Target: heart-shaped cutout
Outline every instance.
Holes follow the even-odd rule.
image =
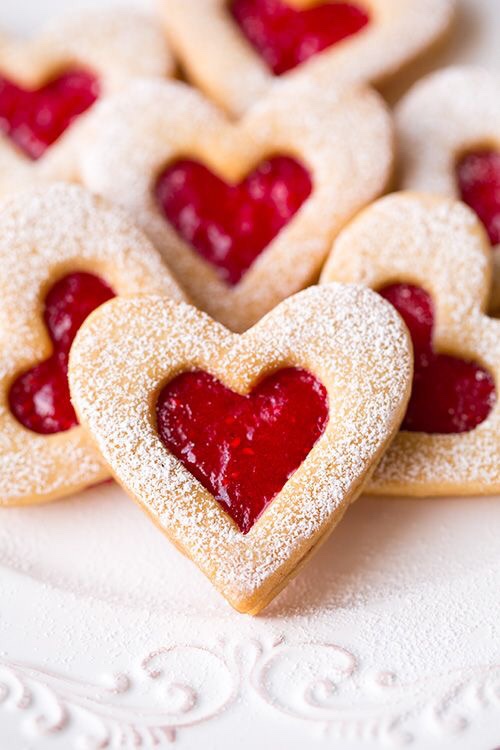
[[[22,192],[4,201],[0,208],[0,308],[2,345],[0,356],[0,388],[3,404],[0,410],[0,505],[21,505],[41,503],[62,497],[109,478],[109,472],[89,435],[79,427],[70,401],[67,376],[69,350],[77,330],[88,314],[117,294],[159,293],[183,300],[181,293],[152,245],[126,216],[76,185],[57,184],[37,190]]]
[[[169,221],[185,241],[198,251],[202,257],[215,266],[222,280],[231,285],[237,284],[259,255],[294,216],[312,191],[312,184],[306,169],[292,158],[275,156],[259,164],[243,181],[236,185],[229,185],[203,165],[192,160],[185,160],[172,164],[160,177],[156,186],[156,196],[160,207]]]
[[[475,211],[483,223],[488,233],[492,246],[500,245],[500,152],[488,150],[471,151],[462,156],[456,166],[456,173],[458,186],[461,199]]]
[[[402,425],[403,430],[433,434],[452,434],[466,432],[474,429],[488,417],[496,401],[495,383],[490,373],[475,362],[435,352],[433,345],[434,312],[432,300],[429,294],[419,287],[407,284],[392,284],[378,292],[393,305],[402,317],[409,329],[413,344],[415,361],[412,394],[406,415]]]
[[[238,610],[255,613],[271,600],[340,519],[347,506],[355,499],[404,415],[412,376],[412,360],[408,334],[396,311],[376,294],[360,287],[335,285],[314,287],[286,300],[245,334],[233,334],[195,308],[154,297],[113,300],[90,316],[78,333],[70,354],[70,388],[77,415],[93,436],[116,477],[172,541],[194,561]],[[221,505],[209,489],[221,494],[227,470],[245,474],[241,499],[232,491]],[[262,451],[257,462],[237,456],[239,447]],[[257,494],[259,503],[250,529],[244,516]],[[235,522],[225,508],[234,501],[244,510]],[[230,423],[237,413],[238,425],[224,425],[224,412]],[[237,441],[226,454],[224,447],[231,440]]]
[[[417,496],[494,494],[500,492],[500,400],[496,391],[500,382],[500,322],[484,315],[491,279],[491,252],[486,234],[476,214],[462,203],[431,195],[414,193],[396,193],[376,202],[352,221],[335,242],[321,278],[322,282],[362,282],[372,289],[379,290],[394,304],[409,326],[415,349],[415,382],[404,426],[383,458],[367,488],[370,493]]]
[[[445,35],[451,25],[455,7],[455,0],[269,0],[211,0],[207,2],[192,0],[160,0],[165,28],[188,79],[233,116],[239,117],[252,108],[256,102],[276,89],[277,74],[281,85],[284,80],[315,80],[325,91],[341,82],[349,84],[384,83]],[[298,98],[296,104],[303,113],[307,111]]]
[[[41,157],[49,146],[56,142],[71,124],[94,104],[99,97],[100,87],[98,78],[89,72],[75,69],[66,71],[37,90],[27,90],[3,77],[0,77],[0,131],[9,137],[26,155],[35,160]]]
[[[380,192],[391,174],[393,145],[390,120],[384,104],[374,92],[355,88],[323,90],[308,80],[299,85],[286,85],[238,122],[232,122],[195,90],[178,83],[145,81],[100,106],[94,139],[84,158],[84,182],[93,191],[124,207],[148,233],[194,303],[235,331],[245,330],[283,299],[315,281],[332,238],[354,212]]]
[[[267,376],[247,395],[236,394],[206,372],[184,372],[164,387],[157,402],[157,419],[159,436],[163,443],[221,504],[243,533],[248,533],[261,514],[304,460],[323,433],[328,420],[328,401],[325,389],[314,376],[303,370],[288,368]],[[286,451],[276,452],[277,444],[286,444]]]
[[[296,9],[283,0],[233,0],[230,6],[232,15],[245,36],[262,57],[275,75],[281,75],[338,42],[361,31],[369,22],[370,18],[366,8],[347,2],[324,3],[302,10]]]
[[[9,392],[9,402],[12,412],[24,427],[40,434],[53,434],[70,429],[77,424],[76,414],[71,404],[67,374],[70,347],[79,328],[88,315],[99,306],[113,297],[114,293],[104,281],[93,274],[77,272],[63,277],[51,288],[45,300],[44,313],[44,320],[52,345],[52,354],[48,359],[24,373],[15,380]]]

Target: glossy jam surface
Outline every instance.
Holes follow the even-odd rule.
[[[162,212],[184,240],[194,248],[201,256],[215,267],[221,279],[231,285],[236,285],[260,254],[293,217],[311,193],[312,184],[307,170],[294,159],[284,156],[277,156],[261,162],[239,185],[229,185],[200,163],[192,160],[183,160],[170,165],[159,178],[156,187],[156,198]]]
[[[78,272],[65,276],[51,288],[45,300],[44,319],[53,348],[53,353],[48,359],[24,373],[14,381],[9,394],[9,402],[12,413],[26,428],[41,434],[52,434],[70,429],[78,423],[70,398],[67,376],[69,351],[75,335],[87,316],[95,309],[115,295],[110,287],[98,277],[88,273]]]
[[[99,83],[96,77],[87,71],[77,70],[70,70],[53,79],[37,90],[26,90],[0,75],[0,131],[6,135],[29,157],[34,160],[40,158],[49,146],[55,143],[76,118],[90,108],[99,96]]]
[[[406,284],[395,284],[382,289],[379,293],[397,309],[409,329],[413,342],[415,358],[415,369],[412,394],[402,430],[439,434],[460,433],[472,430],[487,418],[496,400],[495,384],[491,375],[475,362],[460,359],[434,351],[432,339],[434,320],[433,303],[428,293],[421,288]]]
[[[275,75],[280,75],[294,68],[321,51],[362,30],[370,21],[367,11],[353,3],[339,2],[328,2],[319,4],[303,10],[296,10],[284,0],[233,0],[231,7],[231,14],[247,39],[258,52]]]
[[[313,375],[301,369],[287,368],[276,372],[265,378],[247,395],[242,396],[230,390],[208,373],[200,371],[182,373],[162,390],[157,403],[157,421],[159,434],[163,443],[218,501],[244,534],[248,532],[261,514],[304,460],[324,431],[328,420],[328,400],[325,388]]]
[[[492,244],[496,245],[500,244],[500,152],[485,150],[483,151],[469,152],[457,163],[456,172],[461,199],[475,211],[485,226]]]

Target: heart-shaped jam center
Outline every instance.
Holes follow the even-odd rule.
[[[14,381],[9,394],[10,409],[20,423],[32,431],[42,434],[51,434],[67,430],[78,424],[77,418],[71,403],[67,376],[69,352],[76,333],[87,316],[95,309],[114,296],[114,292],[103,280],[89,273],[77,272],[64,277],[51,288],[45,300],[44,319],[53,347],[53,353],[48,359],[24,373]]]
[[[403,318],[410,332],[414,347],[415,367],[412,394],[402,428],[407,431],[439,434],[460,433],[472,430],[487,418],[496,400],[495,384],[491,375],[475,362],[459,359],[452,356],[436,353],[433,348],[432,336],[434,321],[434,313],[432,300],[428,293],[419,287],[406,284],[393,284],[380,291],[381,295],[393,305]]]
[[[214,265],[221,279],[231,285],[237,284],[259,255],[294,216],[311,193],[312,185],[310,177],[306,169],[294,159],[284,156],[278,156],[262,161],[239,185],[229,185],[202,164],[192,160],[181,160],[169,166],[160,177],[156,186],[156,199],[161,210],[183,239],[189,244],[206,260]]]
[[[326,389],[312,374],[297,368],[287,368],[275,372],[263,380],[247,395],[240,395],[230,390],[208,373],[202,371],[186,372],[176,377],[162,390],[157,403],[157,422],[160,438],[165,446],[216,499],[235,522],[242,533],[246,534],[294,472],[298,469],[324,431],[328,420],[328,401]]]
[[[70,70],[49,81],[46,85],[36,90],[26,90],[0,75],[0,131],[6,135],[29,157],[34,160],[40,158],[48,148],[59,138],[75,119],[91,107],[99,96],[99,81],[92,73],[81,70]]]
[[[298,10],[292,7],[284,0],[233,0],[231,7],[231,14],[247,39],[258,52],[275,75],[280,75],[292,69],[323,50],[360,31],[369,23],[370,19],[366,10],[352,3],[340,2],[325,2],[303,10]]]
[[[462,200],[474,210],[483,223],[489,235],[491,242],[494,246],[500,244],[500,153],[489,150],[468,152],[457,162],[456,171],[459,190]]]

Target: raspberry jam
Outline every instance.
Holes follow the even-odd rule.
[[[275,75],[280,75],[294,68],[321,51],[362,30],[370,21],[368,12],[355,4],[343,2],[325,2],[303,10],[296,10],[284,0],[233,0],[231,7],[231,14],[250,44],[255,48]]]
[[[69,353],[71,345],[78,330],[88,315],[95,309],[115,295],[107,284],[96,276],[88,273],[78,272],[65,276],[51,288],[45,300],[44,319],[53,348],[53,353],[48,359],[24,373],[15,380],[10,390],[9,401],[11,411],[21,424],[32,431],[42,434],[50,434],[65,431],[78,424],[75,412],[71,404],[67,375]]]
[[[287,368],[275,372],[260,382],[249,395],[242,396],[230,390],[208,373],[200,371],[183,373],[167,384],[160,394],[156,409],[159,435],[164,445],[216,499],[235,522],[242,533],[246,534],[287,481],[305,459],[324,431],[328,420],[328,400],[325,388],[313,375],[301,369]]]
[[[461,199],[474,210],[481,220],[487,231],[493,245],[500,244],[500,153],[488,150],[467,153],[457,164],[456,173]]]
[[[89,72],[80,70],[70,70],[51,80],[41,88],[36,90],[26,90],[5,78],[0,76],[0,131],[6,135],[29,157],[34,160],[40,158],[44,153],[64,132],[78,116],[82,114],[92,106],[99,96],[99,83],[96,77]]]
[[[160,177],[156,186],[156,199],[164,215],[184,240],[194,248],[201,256],[215,267],[221,279],[231,285],[236,285],[255,260],[292,218],[312,192],[311,180],[306,169],[295,160],[284,156],[277,156],[261,162],[239,185],[228,185],[201,163],[190,160],[181,160],[169,166]]]
[[[440,434],[459,433],[471,431],[487,418],[496,400],[495,384],[491,375],[476,363],[437,353],[433,349],[432,336],[434,315],[432,299],[427,292],[418,287],[406,284],[393,284],[381,290],[380,294],[393,305],[403,318],[410,332],[414,347],[415,367],[412,395],[402,427],[406,431]]]

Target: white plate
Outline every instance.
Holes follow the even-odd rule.
[[[49,507],[1,511],[0,520],[0,750],[165,747],[175,741],[181,750],[240,750],[371,749],[405,744],[421,750],[491,750],[500,744],[500,499],[398,500],[360,500],[319,554],[262,616],[253,619],[233,613],[190,562],[177,553],[117,487],[109,484]],[[469,0],[459,40],[446,59],[498,66],[500,7],[498,0]],[[22,30],[33,28],[45,16],[69,4],[63,0],[1,0],[0,21]]]

